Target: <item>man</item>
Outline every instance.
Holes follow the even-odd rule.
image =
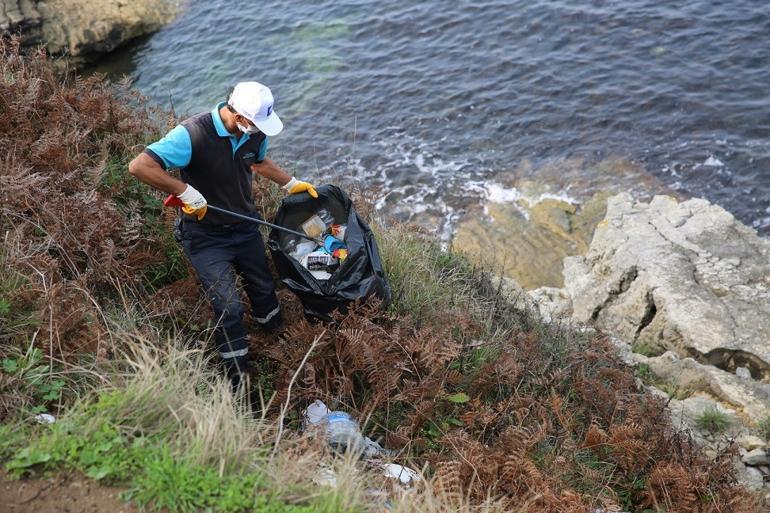
[[[219,103],[212,111],[199,114],[187,119],[170,131],[160,140],[150,145],[129,164],[129,172],[142,182],[176,196],[184,205],[181,226],[182,244],[213,307],[216,323],[215,335],[216,345],[234,389],[238,388],[246,367],[248,350],[245,329],[242,324],[243,310],[237,286],[235,272],[241,276],[256,321],[268,332],[274,332],[283,323],[272,277],[266,264],[263,240],[256,224],[213,211],[207,213],[207,199],[212,205],[257,218],[251,187],[253,172],[277,183],[291,194],[305,192],[316,198],[317,194],[312,185],[292,177],[266,157],[269,136],[277,135],[283,128],[282,122],[273,110],[274,99],[270,89],[258,82],[243,82],[237,84],[226,102]],[[180,168],[181,182],[166,172],[170,168]]]

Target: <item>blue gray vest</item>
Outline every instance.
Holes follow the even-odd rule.
[[[252,190],[252,172],[249,167],[255,163],[262,143],[265,137],[263,133],[253,135],[233,153],[230,138],[218,136],[210,111],[190,117],[181,123],[190,135],[192,150],[190,163],[180,170],[182,181],[190,184],[202,194],[210,204],[242,214],[253,215],[256,211],[254,204]],[[210,210],[200,223],[206,225],[235,224],[239,219]],[[185,222],[198,222],[194,217],[185,215]]]

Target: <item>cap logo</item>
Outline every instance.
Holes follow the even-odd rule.
[[[272,112],[272,106],[268,106],[267,109],[267,116],[270,116]]]

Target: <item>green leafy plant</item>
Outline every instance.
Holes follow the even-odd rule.
[[[10,313],[11,309],[11,304],[9,300],[5,298],[0,298],[0,315],[7,315]]]
[[[714,434],[722,434],[730,424],[728,415],[715,407],[708,407],[695,420],[696,426],[702,430]]]
[[[635,373],[636,377],[640,378],[644,383],[649,384],[654,380],[655,376],[650,366],[644,363],[640,363],[635,369]]]
[[[455,403],[460,404],[468,402],[470,398],[466,393],[462,392],[458,392],[458,393],[448,396],[447,399],[451,402]]]
[[[63,379],[56,377],[49,365],[42,364],[43,355],[39,348],[31,347],[26,353],[13,357],[7,357],[2,359],[2,372],[14,378],[16,383],[20,383],[22,389],[20,392],[28,395],[32,398],[33,404],[31,408],[31,413],[40,413],[46,411],[50,403],[59,401],[66,383]]]
[[[665,393],[665,394],[678,400],[682,400],[692,396],[693,393],[691,389],[687,387],[683,388],[671,382],[663,380],[657,380],[651,383],[654,386]]]

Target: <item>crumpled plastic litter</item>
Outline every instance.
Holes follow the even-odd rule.
[[[294,251],[290,253],[290,256],[299,262],[306,255],[314,251],[318,248],[318,244],[312,241],[304,241],[296,244]]]
[[[327,271],[321,270],[309,270],[310,273],[316,280],[323,281],[329,280],[331,278],[332,274]]]
[[[325,403],[319,400],[315,400],[303,411],[303,416],[306,427],[321,425],[328,415],[332,412]],[[392,453],[384,448],[377,442],[367,437],[363,437],[363,442],[361,448],[361,456],[367,459],[379,456],[386,456]]]
[[[347,228],[347,224],[332,224],[329,228],[330,234],[339,240],[344,241]]]
[[[304,418],[309,425],[315,425],[319,424],[330,411],[327,406],[321,400],[316,400],[308,406],[303,413]]]
[[[56,418],[53,415],[45,413],[35,415],[34,419],[37,423],[42,424],[52,424],[56,422]]]
[[[372,458],[381,455],[387,455],[388,451],[384,448],[377,442],[373,440],[368,437],[364,437],[364,443],[362,456],[365,458]]]
[[[316,484],[323,486],[336,487],[338,483],[336,473],[331,468],[325,467],[321,467],[317,473],[313,476],[312,481]]]
[[[302,262],[305,267],[309,270],[324,270],[331,266],[337,265],[337,260],[331,255],[323,250],[317,250],[305,255]]]
[[[335,250],[344,249],[348,249],[345,243],[331,235],[324,236],[324,248],[325,252],[329,254],[333,254]]]
[[[408,485],[421,480],[419,473],[413,469],[397,464],[387,463],[382,465],[383,473],[386,477],[397,479],[404,485]]]
[[[310,237],[314,238],[318,238],[326,231],[327,227],[323,220],[317,215],[314,215],[300,225],[304,233]]]

